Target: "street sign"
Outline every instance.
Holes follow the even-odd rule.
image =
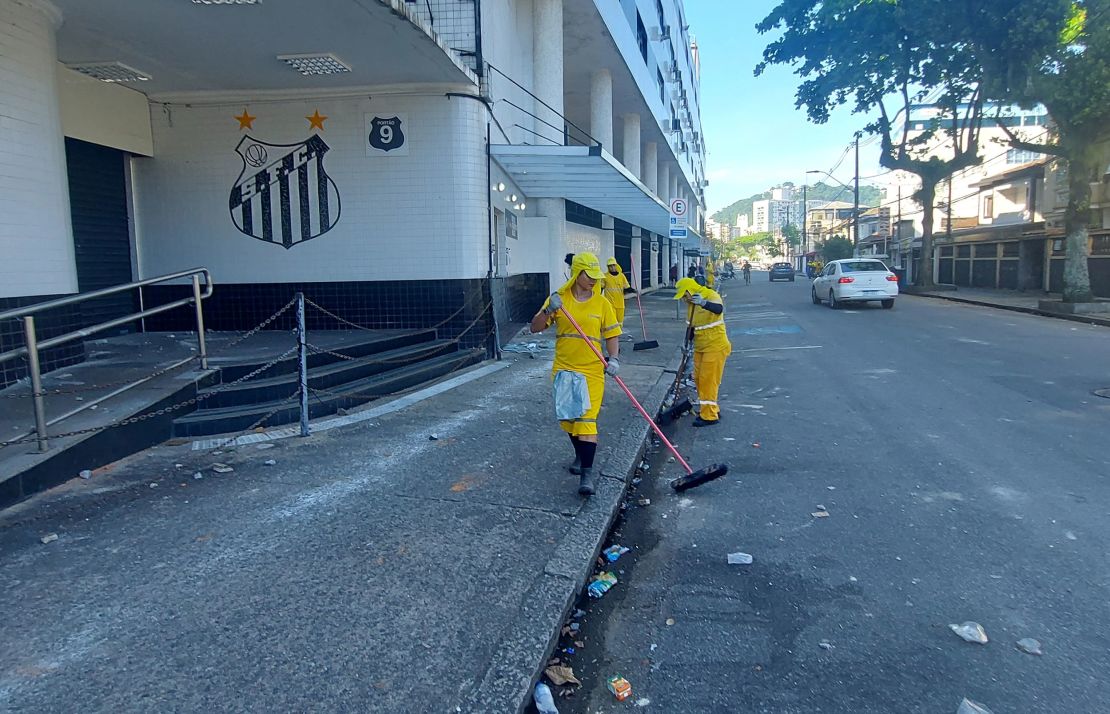
[[[688,236],[688,216],[689,206],[686,200],[681,198],[676,198],[671,200],[670,205],[670,238],[686,239]]]

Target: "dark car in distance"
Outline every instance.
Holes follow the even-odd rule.
[[[782,262],[774,263],[769,272],[769,279],[772,283],[777,280],[784,280],[795,281],[795,271],[790,263]]]

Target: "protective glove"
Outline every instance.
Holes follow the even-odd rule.
[[[605,373],[611,376],[617,376],[619,372],[620,368],[620,364],[617,358],[610,357],[608,361],[605,369]]]
[[[705,306],[708,301],[704,296],[698,294],[694,294],[691,298],[691,302],[696,305],[701,306]]]
[[[549,303],[545,312],[550,315],[553,315],[559,311],[563,306],[563,302],[558,292],[553,292],[549,297]]]

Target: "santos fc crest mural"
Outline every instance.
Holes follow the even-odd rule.
[[[328,232],[339,221],[341,206],[340,197],[335,184],[324,168],[324,158],[330,148],[319,135],[314,135],[298,144],[273,144],[260,141],[248,135],[242,138],[236,149],[243,162],[243,168],[230,192],[229,207],[232,219],[238,230],[244,234],[266,242],[282,245],[287,249]]]

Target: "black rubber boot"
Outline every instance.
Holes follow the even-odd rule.
[[[706,420],[699,416],[693,421],[693,427],[698,427],[713,426],[718,424],[720,420]]]
[[[581,459],[577,456],[574,461],[568,468],[569,472],[574,475],[581,475],[582,473]]]
[[[597,482],[593,467],[587,469],[583,469],[580,478],[578,491],[580,495],[591,496],[596,492]]]

